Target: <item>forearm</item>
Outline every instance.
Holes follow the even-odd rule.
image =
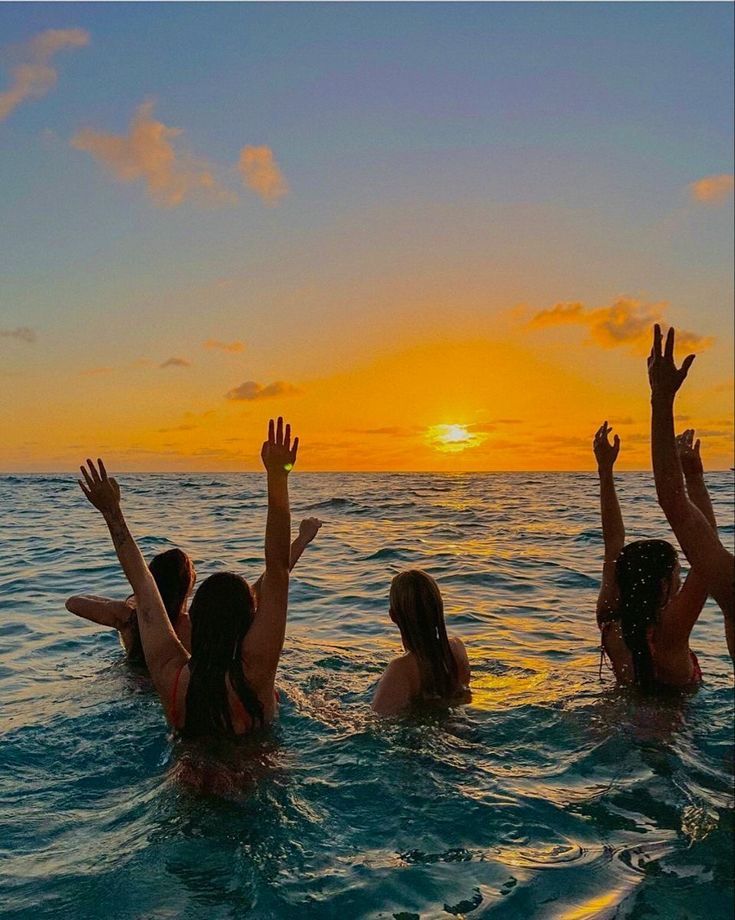
[[[605,559],[611,561],[615,559],[624,546],[625,540],[625,529],[621,511],[615,487],[612,468],[599,468],[598,472],[600,480],[600,502],[603,537],[605,548]]]
[[[702,473],[691,474],[686,476],[686,486],[689,499],[702,513],[709,523],[715,532],[717,532],[717,524],[714,511],[704,478]]]
[[[291,550],[290,541],[290,512],[288,490],[288,477],[286,473],[268,471],[268,507],[265,542],[265,558],[266,570],[278,568],[289,570]]]
[[[104,518],[107,525],[121,566],[134,592],[138,595],[144,591],[152,577],[143,557],[136,543],[129,530],[121,509],[117,508],[116,510],[104,514]]]
[[[670,523],[674,526],[672,519],[686,513],[687,498],[682,471],[677,452],[674,427],[673,406],[673,396],[654,396],[652,400],[651,433],[652,462],[658,500]]]
[[[134,610],[124,602],[118,601],[103,597],[86,595],[70,597],[66,602],[66,609],[78,616],[102,626],[120,629],[128,622]]]
[[[289,570],[292,571],[301,557],[308,544],[300,539],[298,536],[291,544],[290,551],[290,555]]]

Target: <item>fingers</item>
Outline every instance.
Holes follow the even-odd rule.
[[[675,332],[674,327],[670,327],[667,332],[664,355],[667,359],[671,359],[673,361],[674,354]]]
[[[98,458],[97,462],[100,471],[101,477],[103,481],[108,479],[108,475],[104,464],[101,458]]]
[[[283,418],[279,416],[277,420],[276,431],[276,444],[281,445],[283,444]]]
[[[700,454],[701,440],[697,439],[694,445],[694,451],[695,453],[699,458]]]
[[[92,479],[84,466],[80,466],[80,470],[83,476],[87,486],[91,490],[93,487],[94,483]]]
[[[270,419],[268,429],[268,443],[273,444],[275,441],[275,424],[273,419]]]
[[[87,464],[91,473],[92,478],[94,482],[101,482],[99,475],[95,466],[91,459],[87,458]]]
[[[654,324],[654,335],[652,351],[652,357],[654,360],[661,357],[662,353],[661,344],[662,346],[662,334],[660,324]]]
[[[291,428],[290,424],[285,424],[284,444],[285,448],[290,451],[291,441]]]
[[[77,480],[78,483],[80,487],[86,498],[91,500],[91,494],[82,482],[81,480]]]
[[[682,379],[686,376],[691,366],[695,359],[696,355],[690,354],[685,358],[680,371],[682,375]]]
[[[614,437],[614,448],[619,451],[620,443],[620,439],[617,433]]]
[[[295,462],[299,444],[299,438],[295,436],[291,450],[291,463]]]

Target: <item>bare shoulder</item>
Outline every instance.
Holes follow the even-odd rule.
[[[375,712],[381,715],[392,715],[398,713],[410,705],[420,683],[420,677],[417,664],[411,655],[404,655],[390,661],[380,680],[372,702],[372,707]]]
[[[465,685],[468,685],[470,680],[470,662],[464,642],[457,636],[449,637],[449,642],[459,670],[460,681]]]

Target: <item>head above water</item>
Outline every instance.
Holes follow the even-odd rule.
[[[149,568],[154,578],[170,621],[175,626],[186,605],[186,601],[193,588],[196,578],[194,565],[186,553],[176,547],[155,555],[149,564]],[[145,658],[142,643],[136,621],[133,621],[134,635],[128,654],[128,659],[134,663],[145,664]]]
[[[153,575],[172,624],[175,624],[196,581],[196,573],[193,563],[186,553],[176,547],[156,555],[149,564],[149,569]]]
[[[436,581],[425,572],[418,570],[407,570],[395,576],[390,587],[390,617],[399,628],[404,648],[416,656],[421,675],[422,693],[425,697],[447,697],[457,690],[458,670],[446,631],[442,596]]]
[[[242,642],[252,624],[255,614],[255,606],[252,592],[246,580],[235,573],[224,572],[212,575],[203,581],[197,590],[190,606],[191,636],[190,680],[187,695],[185,734],[191,737],[219,733],[233,734],[227,688],[227,679],[255,724],[263,723],[263,708],[246,679],[242,663]]]
[[[192,655],[197,653],[226,654],[231,657],[233,644],[244,637],[251,625],[255,611],[253,596],[247,581],[239,575],[229,572],[222,572],[210,576],[201,583],[192,600],[189,613],[192,627]]]
[[[680,568],[677,551],[671,543],[663,540],[642,540],[627,544],[616,559],[616,574],[620,597],[621,624],[624,638],[633,656],[636,684],[650,687],[654,682],[654,670],[648,643],[648,630],[657,624],[662,610],[680,588]]]

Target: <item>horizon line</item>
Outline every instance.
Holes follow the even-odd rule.
[[[410,470],[395,470],[368,469],[364,470],[301,470],[298,475],[321,475],[328,474],[349,475],[374,474],[409,475],[426,474],[465,475],[520,474],[542,473],[546,474],[597,473],[595,469],[575,469],[561,470],[555,469],[465,470],[424,469]],[[266,470],[134,470],[116,470],[114,475],[218,475],[222,474],[235,475],[253,475],[262,473]],[[77,477],[75,471],[63,470],[0,470],[0,476],[23,475],[49,475]],[[652,468],[615,469],[615,473],[652,473]],[[705,473],[722,473],[735,471],[733,467],[705,469]]]

